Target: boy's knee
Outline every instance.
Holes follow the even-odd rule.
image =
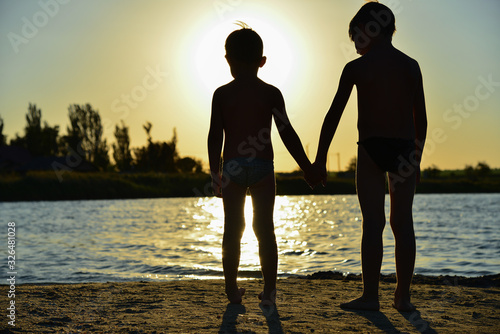
[[[373,234],[382,234],[386,224],[385,219],[384,220],[372,221],[363,221],[363,232]]]
[[[254,232],[258,241],[260,242],[264,242],[275,241],[276,239],[274,231],[274,228],[270,228],[264,227],[254,226]]]
[[[263,236],[260,238],[258,238],[258,244],[260,249],[265,251],[276,250],[277,248],[277,244],[275,236],[274,235],[269,235]]]
[[[225,226],[223,238],[224,240],[228,240],[232,239],[240,241],[242,237],[245,229],[245,225],[244,223],[242,224],[237,224],[239,225],[233,224],[228,224]]]
[[[225,229],[232,228],[238,229],[239,228],[243,228],[244,230],[245,224],[245,220],[244,215],[226,215],[224,221],[224,225]]]
[[[412,223],[400,224],[393,222],[391,222],[391,228],[393,233],[396,238],[399,237],[405,238],[414,236],[414,230],[413,225]]]

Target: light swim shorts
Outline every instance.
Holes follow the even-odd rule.
[[[256,158],[251,158],[238,157],[223,161],[223,176],[236,183],[244,187],[250,187],[263,179],[270,174],[274,172],[274,165],[272,160],[268,160]]]

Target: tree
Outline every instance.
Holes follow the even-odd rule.
[[[149,171],[173,173],[177,173],[176,163],[178,156],[176,145],[177,143],[177,136],[175,127],[174,129],[174,133],[170,142],[153,142],[151,135],[152,124],[148,121],[143,127],[145,130],[148,137],[148,142],[147,146],[140,148],[134,150],[136,169],[140,171]]]
[[[427,178],[438,178],[441,172],[441,170],[435,165],[433,165],[423,170],[423,176]]]
[[[467,178],[471,179],[475,179],[475,174],[476,174],[473,166],[469,165],[466,165],[464,169],[465,175]]]
[[[146,122],[146,123],[147,124],[143,125],[143,128],[145,129],[147,136],[148,143],[151,143],[152,141],[151,133],[152,125],[150,122]]]
[[[37,156],[42,155],[42,144],[41,113],[41,109],[37,109],[36,104],[29,103],[28,112],[26,115],[27,126],[25,128],[25,142],[26,148],[32,155]]]
[[[190,157],[183,157],[185,158],[178,159],[176,165],[178,170],[183,173],[201,173],[202,171],[202,165],[201,161],[198,160]]]
[[[356,172],[357,157],[353,157],[350,161],[347,167],[347,172]]]
[[[475,173],[476,171],[477,176],[481,177],[485,177],[490,175],[491,173],[491,169],[487,163],[485,162],[479,162],[475,168]]]
[[[177,134],[175,126],[173,129],[173,134],[172,138],[169,142],[165,142],[166,146],[164,149],[165,158],[166,166],[166,171],[170,173],[174,173],[177,172],[176,163],[179,157],[177,150]]]
[[[113,149],[113,157],[115,161],[117,168],[121,171],[127,171],[131,169],[133,159],[131,153],[130,149],[130,145],[129,128],[125,126],[124,122],[121,121],[122,128],[116,125],[114,134],[116,139],[117,143],[112,145]]]
[[[486,177],[490,175],[491,173],[491,169],[487,163],[485,162],[480,162],[475,166],[477,167],[474,167],[470,165],[466,165],[465,169],[464,170],[466,177],[470,179],[475,180],[479,177]]]
[[[41,156],[54,156],[58,155],[59,151],[58,143],[59,131],[59,126],[50,127],[47,122],[44,121],[44,127],[42,128],[41,139]]]
[[[6,137],[7,136],[3,135],[4,122],[1,116],[0,117],[0,146],[6,145],[7,139],[6,141]]]
[[[11,145],[22,147],[26,149],[34,156],[53,156],[59,154],[58,146],[59,126],[50,127],[46,121],[42,129],[41,122],[42,116],[41,109],[38,109],[35,104],[30,103],[26,117],[27,124],[24,130],[25,134],[23,138],[16,134],[16,137],[11,141]]]
[[[67,128],[68,135],[63,138],[66,154],[79,154],[84,159],[102,170],[107,168],[109,164],[108,147],[106,140],[103,137],[103,128],[98,110],[94,110],[90,104],[82,106],[77,104],[69,105],[68,112],[69,110],[70,127]]]
[[[23,147],[23,149],[26,145],[25,144],[25,139],[24,137],[20,137],[18,133],[17,132],[14,138],[10,140],[10,145],[12,146]]]

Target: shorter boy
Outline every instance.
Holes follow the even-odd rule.
[[[245,227],[244,206],[247,189],[250,193],[253,205],[253,228],[259,244],[259,254],[264,282],[264,288],[259,297],[264,305],[273,305],[275,301],[278,258],[276,239],[274,231],[273,214],[275,199],[275,182],[273,162],[273,150],[271,142],[271,125],[273,120],[286,147],[311,182],[319,182],[321,176],[314,173],[315,169],[308,160],[300,140],[288,119],[282,94],[277,88],[264,82],[257,77],[258,69],[265,64],[267,58],[262,56],[263,44],[259,35],[251,29],[243,28],[230,34],[225,42],[226,56],[234,80],[216,90],[213,96],[210,128],[208,138],[209,160],[213,186],[216,196],[223,197],[224,213],[224,232],[222,244],[222,257],[227,297],[231,303],[241,303],[245,290],[237,286],[237,278],[240,255],[240,242]],[[221,175],[220,160],[223,141],[223,170]]]
[[[413,311],[414,307],[410,300],[410,285],[413,274],[416,250],[412,214],[413,197],[420,173],[420,160],[426,136],[427,123],[421,72],[417,62],[392,46],[392,36],[395,30],[395,17],[389,8],[377,2],[370,2],[362,6],[350,23],[349,34],[361,57],[348,63],[343,70],[337,92],[323,123],[315,165],[322,167],[324,176],[328,149],[354,85],[356,85],[358,94],[358,122],[359,140],[356,177],[357,193],[363,217],[361,250],[363,289],[363,296],[340,306],[352,309],[379,310],[378,286],[383,252],[382,234],[386,223],[384,207],[386,173],[388,173],[391,206],[390,211],[390,223],[395,239],[395,255],[397,282],[393,306],[400,311]]]

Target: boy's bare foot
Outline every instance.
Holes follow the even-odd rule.
[[[407,300],[404,300],[396,301],[396,299],[392,305],[392,306],[400,312],[411,312],[416,310],[416,308],[411,302]]]
[[[242,288],[239,288],[239,289],[229,292],[226,291],[227,296],[230,302],[230,303],[237,304],[241,304],[242,300],[242,297],[245,293],[246,289]]]
[[[394,301],[392,305],[394,308],[401,312],[411,312],[416,310],[416,308],[410,301],[410,294],[409,290],[404,290],[397,288],[396,289],[394,295]]]
[[[261,301],[260,305],[265,306],[271,306],[275,305],[276,301],[276,290],[273,290],[269,296],[265,296],[263,291],[258,296],[258,297]]]
[[[345,303],[340,304],[340,307],[344,309],[361,310],[375,311],[379,311],[380,307],[379,301],[377,300],[370,300],[363,297],[361,297]]]

